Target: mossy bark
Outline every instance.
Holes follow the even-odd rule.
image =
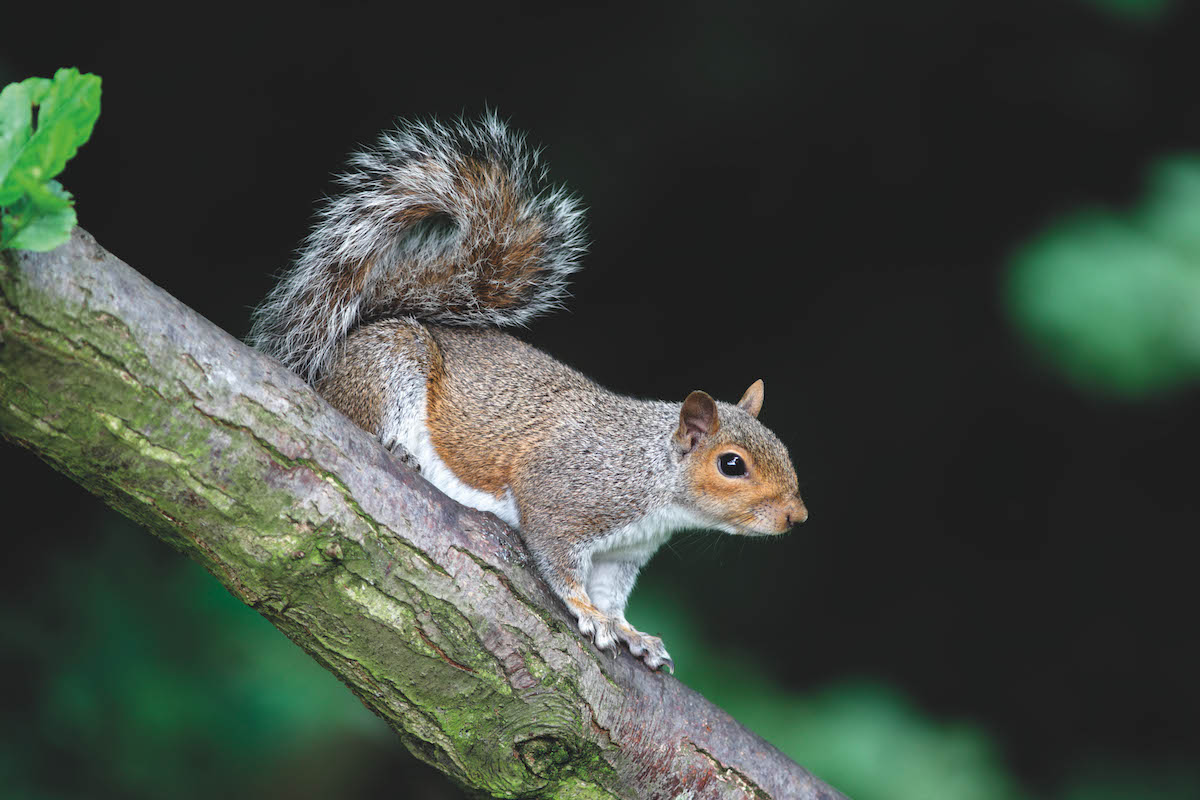
[[[497,519],[450,501],[384,451],[377,441],[334,411],[295,375],[216,328],[112,256],[78,228],[69,243],[50,253],[0,253],[0,431],[196,560],[344,682],[371,710],[385,719],[411,751],[466,786],[498,797],[625,798],[836,798],[841,796],[668,675],[651,673],[628,656],[604,657],[578,636],[565,612],[538,578],[517,535]]]

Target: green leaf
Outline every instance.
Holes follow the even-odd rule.
[[[43,102],[53,83],[52,79],[39,77],[30,77],[19,83],[30,93],[31,102],[35,105],[39,105]]]
[[[0,93],[0,187],[6,186],[6,178],[32,133],[32,103],[30,91],[21,82],[7,85]],[[6,205],[12,201],[5,202],[4,193],[0,190],[0,205]]]
[[[24,226],[28,224],[34,214],[32,203],[27,195],[22,194],[16,201],[4,208],[0,214],[0,249],[6,248]]]
[[[45,92],[39,111],[37,128],[24,147],[13,169],[26,172],[35,180],[46,181],[57,176],[77,151],[78,147],[88,140],[100,111],[100,77],[88,74],[81,75],[76,68],[63,68],[56,72],[53,82]]]
[[[25,187],[27,195],[36,210],[40,212],[54,212],[71,206],[73,198],[70,193],[66,191],[60,183],[52,180],[45,183],[34,183]]]
[[[7,243],[8,247],[41,252],[53,250],[67,240],[77,220],[75,210],[69,206],[50,213],[43,213],[34,217],[24,226],[17,231],[15,236]]]
[[[0,96],[0,249],[8,247],[42,251],[52,249],[66,241],[76,220],[72,196],[54,178],[90,136],[99,114],[100,78],[71,68],[57,70],[53,79],[34,77],[5,87]],[[32,108],[39,107],[35,130]]]

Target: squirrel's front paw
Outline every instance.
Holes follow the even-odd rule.
[[[673,661],[664,646],[661,638],[641,632],[635,629],[626,622],[622,622],[618,627],[618,636],[626,642],[632,654],[636,657],[640,657],[650,669],[656,670],[665,664],[673,675],[674,667]]]
[[[615,656],[618,641],[617,632],[618,622],[595,609],[589,605],[570,603],[572,610],[577,616],[579,630],[586,637],[592,639],[598,648],[602,650],[613,650]]]
[[[673,675],[674,663],[659,637],[640,632],[632,627],[624,619],[607,616],[589,603],[576,600],[568,600],[568,606],[577,618],[579,631],[586,637],[592,639],[600,650],[612,650],[615,658],[620,641],[625,642],[634,657],[642,659],[651,670],[657,670],[665,664]]]

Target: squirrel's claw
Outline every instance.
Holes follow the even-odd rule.
[[[660,643],[657,652],[649,653],[643,658],[649,668],[655,671],[659,670],[662,666],[666,666],[669,673],[673,675],[674,671],[674,661]]]
[[[414,471],[419,473],[422,471],[420,464],[412,453],[402,444],[398,440],[385,446],[397,460],[404,464]]]
[[[638,631],[626,623],[619,625],[619,635],[628,644],[630,651],[634,656],[642,659],[650,669],[656,670],[665,664],[673,675],[674,663],[664,646],[661,638]]]
[[[635,629],[622,618],[607,617],[593,609],[589,610],[573,607],[577,617],[578,628],[583,636],[592,640],[600,651],[611,651],[614,658],[619,654],[620,642],[625,642],[633,656],[644,661],[648,668],[656,671],[665,665],[670,673],[674,673],[674,663],[659,637],[644,633]]]
[[[615,658],[619,648],[618,638],[616,634],[616,621],[598,614],[585,614],[578,616],[578,628],[583,635],[593,641],[597,648],[603,651],[611,650]]]

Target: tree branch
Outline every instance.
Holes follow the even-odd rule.
[[[0,261],[0,430],[198,562],[343,681],[371,710],[385,719],[413,753],[466,786],[502,797],[640,798],[840,798],[838,794],[694,692],[667,675],[651,673],[628,655],[606,657],[577,635],[570,619],[537,576],[517,535],[494,517],[458,505],[391,458],[375,439],[334,411],[295,375],[221,331],[109,254],[79,228],[69,243],[50,253],[5,252]]]

